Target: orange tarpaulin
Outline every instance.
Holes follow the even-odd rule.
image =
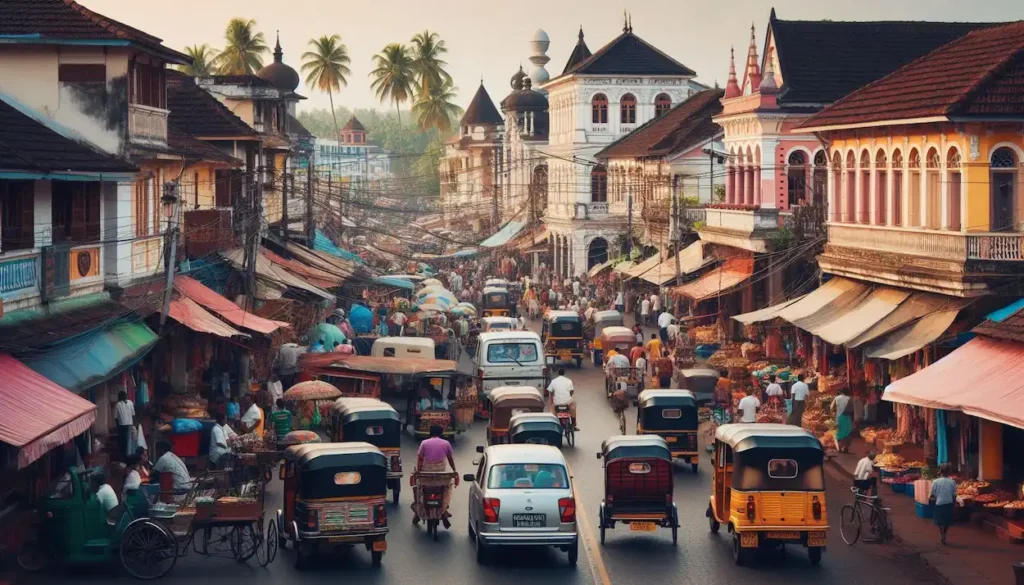
[[[222,337],[231,337],[236,336],[249,337],[248,335],[233,328],[210,313],[189,298],[185,297],[170,302],[168,316],[196,332],[213,334]]]
[[[265,334],[269,334],[283,327],[290,327],[289,323],[267,319],[246,311],[233,302],[217,293],[191,277],[179,275],[174,278],[174,287],[180,294],[191,299],[200,305],[218,314],[232,324]]]
[[[336,287],[340,285],[341,281],[329,273],[307,265],[295,260],[287,259],[271,251],[264,248],[260,253],[273,262],[281,266],[296,276],[307,280],[314,285],[326,289]]]
[[[752,257],[732,258],[725,261],[722,265],[699,278],[689,283],[670,289],[672,293],[699,301],[715,296],[736,286],[750,278],[753,273],[753,266],[754,262]]]
[[[885,390],[883,398],[889,401],[936,409],[957,410],[973,416],[1024,429],[1024,343],[977,337],[926,368],[890,384]]]

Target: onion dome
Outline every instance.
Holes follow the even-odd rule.
[[[528,77],[521,65],[519,69],[512,77],[510,83],[511,88],[515,91],[521,91],[524,86],[524,79]]]
[[[275,87],[280,90],[288,92],[294,92],[298,87],[300,83],[300,78],[297,71],[283,62],[283,53],[278,35],[276,46],[274,52],[274,61],[261,69],[256,75],[260,78],[271,83]]]

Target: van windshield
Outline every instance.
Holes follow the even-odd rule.
[[[528,342],[510,342],[506,343],[493,343],[487,346],[487,361],[490,363],[517,363],[536,362],[539,358],[536,344]]]

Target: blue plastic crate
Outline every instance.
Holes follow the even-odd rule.
[[[901,483],[893,483],[891,485],[894,492],[899,493],[905,493],[907,484]]]
[[[934,509],[932,505],[928,504],[923,504],[919,502],[915,502],[915,510],[918,517],[927,519],[932,518],[934,513]]]
[[[905,484],[905,489],[904,493],[910,497],[914,497],[915,495],[915,487],[913,483],[908,483],[910,484]]]

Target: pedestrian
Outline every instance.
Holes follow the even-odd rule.
[[[128,399],[127,392],[123,390],[118,393],[118,400],[115,406],[115,418],[117,427],[119,442],[122,452],[125,457],[132,453],[130,449],[131,434],[134,427],[134,421],[135,413],[134,404]]]
[[[656,334],[652,333],[649,340],[646,345],[647,352],[652,361],[663,356],[662,350],[663,344]]]
[[[867,455],[858,462],[853,475],[854,479],[854,486],[865,494],[876,495],[877,491],[877,479],[874,475],[874,462],[876,455],[875,451],[870,451]]]
[[[738,405],[738,409],[742,413],[741,422],[746,423],[753,423],[757,421],[757,412],[761,405],[760,401],[753,395],[753,388],[747,388],[745,397],[741,399]]]
[[[287,409],[286,404],[283,399],[276,400],[276,410],[271,414],[270,418],[275,432],[276,439],[279,443],[291,430],[292,424],[292,413]]]
[[[226,406],[225,410],[226,418],[231,421],[236,421],[240,418],[241,410],[240,405],[238,401],[237,394],[232,394],[229,401]]]
[[[836,417],[837,424],[836,437],[837,444],[839,452],[848,453],[853,429],[853,418],[854,404],[850,394],[849,388],[844,388],[840,394],[836,396],[831,405],[831,408]]]
[[[950,463],[945,463],[940,466],[938,478],[932,482],[929,499],[934,504],[934,524],[939,527],[941,544],[947,544],[947,532],[953,521],[953,512],[957,497],[957,486],[955,481],[948,476],[952,473]]]
[[[642,297],[642,300],[640,304],[641,309],[640,312],[640,322],[643,326],[647,326],[649,322],[650,310],[650,300],[646,297]]]
[[[211,429],[209,455],[211,469],[224,469],[231,459],[227,456],[232,452],[228,441],[237,434],[227,425],[227,420],[225,416],[221,414],[217,414],[215,420],[215,424]]]
[[[787,424],[798,426],[802,425],[802,417],[805,410],[806,400],[809,393],[809,387],[804,381],[804,374],[797,374],[797,381],[792,385],[791,390],[792,405],[790,413],[787,420]]]
[[[644,352],[644,348],[642,342],[638,342],[630,351],[629,358],[631,363],[633,367],[637,367],[637,360],[643,356]]]
[[[241,425],[244,432],[255,432],[258,436],[262,437],[264,429],[264,413],[255,402],[249,394],[243,396],[242,404],[246,409],[240,420]]]
[[[625,310],[623,293],[620,291],[616,293],[614,304],[614,308],[622,314]]]
[[[650,298],[651,304],[652,314],[658,314],[661,309],[661,301],[660,297],[657,292],[651,294]]]
[[[283,397],[283,385],[277,372],[272,370],[267,385],[267,390],[270,397],[271,404],[274,404]]]
[[[298,367],[298,360],[302,350],[298,344],[290,342],[282,345],[279,351],[276,364],[283,387],[287,389],[294,385]],[[348,323],[344,320],[342,328],[344,332],[344,326]]]
[[[765,393],[767,402],[777,404],[781,403],[785,394],[784,390],[783,390],[778,378],[775,378],[767,387]]]
[[[659,328],[659,335],[663,342],[667,341],[668,337],[668,326],[672,324],[675,320],[675,317],[666,310],[657,316],[657,324]]]

